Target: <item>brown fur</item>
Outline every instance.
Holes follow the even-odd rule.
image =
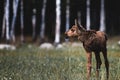
[[[92,62],[91,60],[92,56],[92,52],[94,52],[96,59],[96,74],[98,78],[99,75],[99,70],[102,63],[100,57],[100,52],[102,52],[105,60],[105,64],[106,70],[107,80],[109,76],[109,63],[107,57],[107,50],[106,45],[107,41],[107,37],[105,33],[101,31],[89,30],[84,29],[81,25],[76,24],[76,23],[75,21],[75,25],[72,26],[72,28],[65,32],[66,36],[69,37],[78,37],[78,41],[79,39],[83,44],[83,46],[87,54],[87,79],[89,80],[91,72],[91,66]]]

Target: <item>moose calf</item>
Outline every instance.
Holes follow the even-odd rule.
[[[87,78],[88,80],[90,79],[91,71],[91,65],[92,67],[91,62],[92,62],[91,60],[92,56],[92,52],[94,52],[96,60],[96,74],[97,78],[99,76],[99,72],[101,64],[102,64],[100,56],[100,52],[102,52],[104,57],[106,70],[106,76],[108,80],[109,74],[109,64],[107,56],[107,50],[106,45],[107,41],[107,37],[105,33],[101,31],[89,30],[87,30],[84,28],[75,20],[75,25],[72,26],[72,28],[65,32],[66,37],[77,37],[79,41],[80,40],[83,44],[83,46],[87,54]]]

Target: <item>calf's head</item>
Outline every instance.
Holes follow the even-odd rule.
[[[69,30],[65,32],[65,34],[67,38],[70,37],[77,37],[82,34],[83,31],[84,33],[85,29],[79,24],[78,23],[76,19],[75,21],[75,25],[72,26]]]

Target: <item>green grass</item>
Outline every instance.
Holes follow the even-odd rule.
[[[62,49],[52,49],[54,50],[39,49],[38,46],[36,46],[32,45],[30,49],[26,43],[26,45],[19,47],[15,51],[5,50],[0,50],[0,80],[86,80],[86,55],[84,50],[83,47],[71,47],[71,45],[69,44]],[[108,80],[120,80],[120,47],[116,44],[116,40],[114,41],[109,41],[108,44],[108,54],[110,65],[110,79]],[[96,80],[95,71],[96,66],[95,65],[96,62],[93,54],[92,63],[92,71],[91,80]],[[105,71],[104,60],[101,54],[102,63],[103,63],[101,67],[100,73],[101,79],[99,80],[105,80]]]

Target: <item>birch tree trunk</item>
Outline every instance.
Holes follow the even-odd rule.
[[[70,23],[69,24],[70,16],[70,0],[66,0],[66,31],[70,30],[69,29]],[[66,42],[68,42],[68,39],[65,39]]]
[[[42,19],[41,22],[42,20],[41,25],[40,36],[41,40],[43,40],[45,36],[44,33],[45,35],[45,16],[46,6],[47,0],[43,0],[42,15]]]
[[[106,31],[105,26],[105,15],[104,4],[104,0],[101,0],[101,4],[100,17],[100,31]]]
[[[9,0],[6,0],[6,6],[5,11],[5,15],[6,27],[6,38],[8,44],[10,40],[9,27]]]
[[[35,41],[36,37],[36,9],[34,7],[33,11],[32,22],[33,31],[32,36],[33,41]]]
[[[4,38],[5,30],[6,25],[5,20],[5,15],[6,17],[5,13],[3,17],[2,29],[2,33],[1,37]],[[5,10],[5,9],[4,8],[4,10]]]
[[[55,44],[58,44],[60,41],[60,26],[61,22],[60,19],[61,21],[60,17],[61,13],[60,11],[60,7],[61,1],[60,0],[56,0],[56,23],[55,36],[55,42],[54,40]]]
[[[21,17],[20,15],[21,23],[21,43],[25,42],[24,41],[24,36],[23,32],[24,28],[24,21],[23,16],[24,18],[23,12],[24,14],[23,7],[23,0],[21,0]]]
[[[81,12],[79,10],[77,15],[78,17],[78,21],[81,25]]]
[[[69,24],[70,12],[70,0],[65,0],[67,1],[66,4],[66,31],[68,31],[69,27],[70,22]]]
[[[18,6],[19,0],[13,0],[13,16],[11,28],[10,36],[14,44],[15,40],[15,35],[14,31],[15,25],[15,21],[16,19]]]
[[[90,30],[90,0],[86,0],[86,9],[87,7],[86,11],[87,9],[86,14],[87,14],[86,17],[86,24],[87,30]]]

